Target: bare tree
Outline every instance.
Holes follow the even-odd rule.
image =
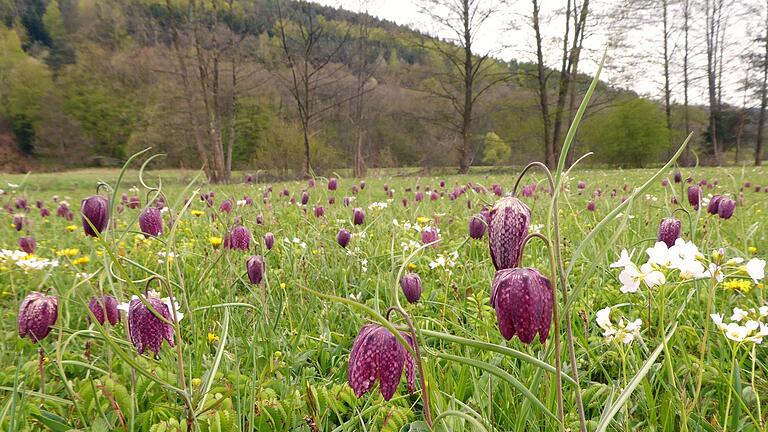
[[[368,35],[370,23],[370,17],[367,11],[368,0],[361,0],[359,9],[361,14],[358,25],[355,63],[353,67],[356,79],[354,96],[352,101],[354,106],[353,121],[355,132],[354,154],[353,161],[353,174],[357,177],[364,177],[367,169],[363,149],[367,136],[366,117],[366,93],[371,89],[366,89],[366,85],[371,79],[375,70],[375,65],[372,66],[369,60],[370,51],[368,41]]]
[[[533,9],[532,20],[532,26],[535,34],[537,62],[537,90],[539,103],[543,124],[543,136],[545,147],[545,160],[548,166],[553,167],[555,163],[555,155],[554,142],[550,139],[551,121],[549,113],[548,91],[547,88],[548,72],[544,62],[543,51],[543,40],[540,23],[541,4],[539,0],[532,0]]]
[[[302,176],[308,177],[312,168],[311,163],[310,140],[313,134],[314,124],[322,114],[342,102],[337,100],[325,103],[317,98],[318,87],[329,85],[338,80],[339,68],[334,67],[334,60],[348,41],[350,28],[347,27],[344,34],[334,34],[332,26],[318,15],[313,4],[302,1],[292,3],[288,11],[283,8],[280,0],[276,0],[278,35],[288,71],[288,77],[279,76],[285,83],[296,105],[303,136],[304,157],[301,169]]]
[[[486,22],[504,1],[474,0],[421,0],[421,12],[439,27],[439,31],[449,34],[447,41],[457,45],[453,46],[437,39],[430,38],[427,46],[441,55],[446,61],[450,72],[437,80],[437,88],[427,90],[435,96],[448,100],[457,118],[446,120],[450,130],[456,131],[459,136],[456,147],[458,151],[459,173],[467,173],[475,155],[474,138],[472,128],[474,111],[479,99],[491,88],[508,78],[507,72],[497,72],[493,70],[495,64],[490,52],[478,53],[474,45],[477,37]]]
[[[764,52],[762,59],[762,81],[759,92],[760,105],[755,152],[755,165],[760,166],[762,162],[762,155],[763,141],[765,136],[766,112],[766,108],[768,104],[768,1],[766,1],[765,19]]]

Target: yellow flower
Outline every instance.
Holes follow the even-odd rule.
[[[209,343],[211,343],[216,342],[220,340],[219,336],[218,336],[211,332],[208,332],[207,337]]]
[[[222,243],[223,239],[220,237],[213,237],[213,236],[208,239],[210,243],[214,248],[218,248]]]
[[[72,261],[72,264],[75,265],[81,265],[86,264],[90,262],[90,257],[86,256],[83,256]]]
[[[725,281],[723,285],[726,289],[737,290],[742,292],[747,293],[752,289],[752,282],[748,279],[730,279],[732,280]]]
[[[61,256],[72,257],[80,253],[79,249],[75,248],[65,248],[67,249],[58,250],[56,253],[57,256]]]
[[[286,288],[286,284],[284,283],[280,283],[280,287],[281,289],[285,289]]]
[[[757,248],[753,246],[749,246],[751,247],[748,247],[748,251],[750,254],[754,254],[757,253]]]
[[[77,226],[75,225],[70,225],[66,227],[67,230],[71,232],[75,231],[77,228]]]
[[[202,384],[202,380],[199,378],[193,378],[191,382],[194,387],[198,387]]]
[[[425,217],[419,216],[421,217],[417,217],[417,219],[416,219],[418,223],[426,223],[430,221],[430,219]]]
[[[192,210],[191,213],[194,216],[198,217],[204,214],[204,212],[199,210]]]
[[[407,266],[409,270],[415,270],[417,267],[417,265],[413,263],[408,263],[408,266]]]

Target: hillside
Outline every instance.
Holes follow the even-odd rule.
[[[197,168],[200,164],[194,148],[215,128],[218,138],[232,148],[227,156],[233,168],[277,170],[289,175],[301,166],[302,124],[291,88],[291,76],[279,30],[279,13],[274,2],[266,0],[208,3],[204,8],[194,2],[147,0],[108,2],[101,0],[25,0],[12,4],[0,3],[0,15],[4,24],[0,31],[0,96],[5,116],[11,120],[19,151],[32,158],[39,169],[117,164],[135,151],[150,146],[167,155],[163,163],[169,167]],[[452,77],[450,67],[434,48],[457,49],[405,27],[352,12],[304,3],[282,4],[287,31],[297,31],[299,21],[309,16],[322,31],[317,41],[318,58],[328,62],[306,102],[317,114],[309,121],[313,169],[323,171],[352,164],[356,142],[361,139],[361,156],[366,166],[443,166],[455,164],[455,133],[451,130],[450,103],[434,94]],[[475,143],[472,163],[522,163],[543,157],[542,122],[535,91],[534,65],[491,60],[490,68],[505,79],[479,101],[475,111],[472,132]],[[601,85],[595,100],[596,113],[637,99],[635,94]],[[492,132],[510,149],[501,160],[489,160],[484,149]],[[653,108],[640,120],[646,128],[665,127]],[[669,144],[663,144],[638,164],[651,163],[666,154]],[[601,135],[600,124],[584,125],[590,136]],[[361,87],[365,105],[359,108],[354,91]],[[577,89],[583,89],[590,77],[580,76]],[[581,144],[583,149],[595,149],[593,145]]]

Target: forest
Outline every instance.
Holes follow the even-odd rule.
[[[423,14],[449,31],[454,28],[457,38],[440,38],[366,14],[307,2],[259,0],[0,0],[0,170],[18,172],[119,165],[132,153],[148,147],[164,154],[165,167],[203,169],[210,180],[228,182],[233,170],[264,171],[282,179],[348,168],[358,177],[371,167],[449,167],[466,173],[472,165],[521,165],[538,158],[553,166],[569,124],[592,76],[582,70],[588,53],[594,63],[603,54],[584,51],[584,39],[597,31],[620,33],[639,19],[662,35],[650,58],[638,58],[628,68],[656,68],[663,79],[656,94],[636,94],[627,83],[602,81],[574,143],[573,154],[595,151],[588,164],[633,167],[653,166],[665,160],[691,130],[696,134],[682,164],[760,164],[765,138],[766,82],[768,43],[765,3],[716,0],[669,0],[620,1],[599,10],[587,0],[567,3],[558,15],[567,17],[563,34],[554,40],[543,35],[542,27],[553,24],[541,13],[542,1],[526,3],[527,15],[515,19],[533,38],[529,58],[505,61],[476,47],[473,39],[504,1],[423,1]],[[733,41],[726,47],[726,32],[748,17],[753,23],[742,47]],[[606,48],[608,68],[626,47],[619,37],[611,37]],[[722,84],[723,77],[746,75],[736,90]],[[702,101],[688,95],[697,86],[706,90]],[[744,67],[734,71],[731,65],[736,54]],[[547,57],[554,51],[557,63]]]

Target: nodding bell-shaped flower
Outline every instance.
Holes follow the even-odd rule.
[[[687,191],[688,202],[694,209],[698,210],[701,198],[701,189],[697,186],[690,186]]]
[[[225,199],[227,200],[222,201],[218,209],[222,212],[231,213],[233,206],[232,207],[232,203],[229,199]]]
[[[515,197],[505,197],[495,203],[489,214],[490,221],[488,229],[491,258],[497,270],[518,267],[522,256],[522,245],[527,235],[531,217],[531,212],[528,206]]]
[[[480,215],[473,215],[470,220],[469,225],[469,234],[471,238],[476,239],[482,239],[485,233],[486,229],[486,221],[484,216]]]
[[[108,226],[109,218],[109,201],[105,197],[97,195],[93,195],[81,201],[82,223],[85,235],[96,237],[100,233],[105,231]]]
[[[421,235],[423,244],[431,244],[432,247],[437,247],[439,242],[439,235],[436,228],[431,227],[427,227],[422,230]]]
[[[328,189],[334,191],[332,190],[336,190],[338,185],[338,182],[336,178],[331,177],[328,182]]]
[[[727,197],[723,197],[719,202],[718,206],[718,210],[717,212],[720,217],[724,219],[729,219],[733,215],[736,205],[736,201]]]
[[[141,213],[139,217],[139,225],[141,230],[145,235],[152,236],[157,236],[162,233],[163,223],[162,214],[160,210],[155,207],[149,207]]]
[[[264,235],[264,242],[267,249],[267,250],[271,250],[274,247],[275,241],[274,233],[268,232]]]
[[[307,191],[303,191],[301,197],[301,203],[302,205],[306,205],[308,203],[309,199],[309,195]]]
[[[355,208],[353,211],[353,224],[356,225],[361,225],[364,223],[365,219],[365,214],[362,208]]]
[[[707,212],[710,214],[714,215],[718,214],[718,206],[720,201],[724,198],[723,196],[718,194],[719,195],[715,195],[711,198],[707,207]]]
[[[412,394],[415,388],[415,375],[414,360],[411,354],[389,330],[377,324],[368,324],[362,327],[353,344],[350,356],[348,371],[348,382],[358,398],[371,389],[378,379],[381,393],[386,402],[390,400],[394,394],[400,382],[404,365],[405,369],[409,392]],[[415,343],[409,334],[401,333],[404,339],[413,347]]]
[[[25,237],[20,237],[18,242],[20,249],[29,254],[33,254],[36,249],[36,242],[33,237],[29,236],[23,236]]]
[[[257,255],[253,255],[246,262],[246,268],[248,277],[251,282],[252,283],[257,285],[261,283],[265,272],[265,266],[264,261],[262,257]]]
[[[250,248],[251,239],[251,235],[250,231],[246,228],[242,226],[237,226],[230,231],[225,237],[223,242],[224,248],[231,249],[237,249],[241,250],[246,251]]]
[[[680,236],[681,226],[681,221],[675,218],[663,218],[659,224],[657,240],[665,243],[668,247],[672,247]]]
[[[20,306],[18,317],[18,331],[21,338],[28,337],[34,343],[43,339],[49,334],[58,317],[58,299],[53,296],[49,296],[36,291],[33,291],[25,297]]]
[[[498,270],[493,281],[490,302],[495,310],[500,331],[503,337],[508,340],[517,335],[521,341],[527,344],[532,342],[538,332],[540,342],[544,343],[548,337],[552,320],[554,295],[550,281],[535,269],[531,268],[514,268]]]
[[[409,303],[413,303],[417,302],[420,298],[422,290],[422,285],[421,280],[418,274],[414,273],[411,273],[406,275],[400,280],[400,284],[404,294]]]
[[[674,182],[677,183],[681,183],[682,181],[682,175],[680,171],[674,173]]]
[[[26,223],[26,217],[22,214],[15,214],[13,218],[13,224],[16,231],[21,231],[24,226]]]
[[[316,218],[324,217],[325,213],[324,207],[320,206],[316,206],[314,209],[314,214]]]
[[[93,314],[100,325],[104,325],[105,321],[109,322],[113,326],[117,324],[120,320],[120,315],[117,307],[118,303],[115,297],[107,295],[104,295],[99,297],[92,297],[89,302],[88,307]]]
[[[351,239],[351,232],[343,228],[341,228],[338,232],[337,237],[337,241],[340,246],[344,248],[348,245]]]
[[[587,202],[586,209],[591,212],[594,212],[596,209],[596,203],[593,201],[591,200]]]
[[[157,317],[139,298],[135,297],[129,302],[127,321],[131,341],[139,354],[143,354],[147,348],[156,354],[158,353],[163,341],[167,341],[170,346],[174,347],[174,339],[173,316],[167,303],[155,296],[151,295],[145,297],[147,301],[157,313],[165,319],[164,321]]]

